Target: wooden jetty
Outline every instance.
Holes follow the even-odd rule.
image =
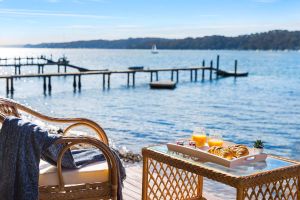
[[[20,58],[22,57],[8,58],[0,58],[0,67],[14,67],[15,69],[15,75],[20,75],[21,73],[21,67],[23,67],[36,66],[38,70],[37,71],[38,74],[43,74],[44,72],[44,67],[47,66],[57,66],[57,73],[61,73],[61,67],[64,67],[64,72],[66,73],[67,72],[67,68],[72,68],[77,70],[81,72],[89,71],[89,70],[85,68],[72,65],[69,62],[65,57],[58,59],[58,61],[54,61],[45,57],[46,56],[41,56],[39,57],[26,57]],[[6,62],[1,62],[4,61]]]
[[[82,86],[81,77],[89,75],[102,75],[102,89],[110,88],[111,80],[111,75],[116,74],[127,74],[127,86],[135,86],[135,75],[138,73],[145,73],[149,74],[150,78],[150,83],[154,81],[159,81],[159,72],[170,72],[170,80],[172,81],[176,80],[177,84],[179,81],[179,73],[182,71],[190,71],[190,78],[191,82],[197,82],[199,77],[198,72],[201,72],[201,79],[204,80],[205,78],[205,71],[209,71],[209,80],[213,80],[213,72],[215,72],[215,78],[224,77],[230,77],[228,76],[238,77],[242,75],[249,75],[247,74],[242,74],[237,72],[237,61],[235,61],[235,68],[234,73],[224,71],[219,69],[219,56],[217,56],[217,63],[215,68],[213,65],[213,61],[210,61],[209,67],[205,67],[205,61],[202,62],[202,66],[193,67],[171,68],[148,69],[140,68],[136,69],[132,68],[127,70],[109,70],[105,69],[101,70],[91,70],[84,68],[68,64],[70,63],[65,59],[60,59],[56,62],[42,56],[38,59],[44,60],[47,65],[58,65],[58,73],[45,73],[42,69],[42,73],[32,74],[25,74],[17,73],[14,75],[0,75],[0,79],[6,79],[6,88],[7,94],[13,94],[14,90],[14,79],[35,78],[43,78],[43,85],[44,93],[47,89],[50,93],[52,89],[52,85],[51,81],[52,77],[58,77],[62,76],[67,77],[73,77],[73,86],[74,90],[78,89],[80,91]],[[67,72],[65,67],[70,67],[74,68],[78,70],[78,72]],[[23,62],[21,66],[19,63],[18,67],[25,66],[34,65],[41,66],[35,63],[25,64]],[[65,68],[64,72],[60,72],[60,66],[64,66]],[[6,66],[11,66],[11,64],[7,64]]]

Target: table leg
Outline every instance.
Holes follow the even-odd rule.
[[[149,185],[147,184],[149,184],[148,181],[148,159],[144,154],[143,159],[143,173],[142,180],[143,178],[142,183],[143,183],[142,186],[142,200],[147,200],[147,190]]]
[[[298,176],[298,180],[297,193],[297,200],[300,200],[300,176]]]
[[[244,198],[244,190],[241,188],[237,188],[237,193],[236,200],[243,200]]]
[[[198,186],[197,190],[198,196],[201,196],[202,198],[203,192],[203,177],[198,175]]]

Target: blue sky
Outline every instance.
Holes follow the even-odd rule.
[[[160,37],[173,38],[196,37],[214,34],[232,36],[256,32],[260,32],[277,29],[300,30],[300,0],[0,0],[0,45],[34,43],[97,39],[116,39],[132,37]]]

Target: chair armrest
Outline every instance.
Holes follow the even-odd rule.
[[[117,161],[115,156],[108,146],[104,143],[94,138],[88,137],[62,137],[56,141],[56,144],[67,144],[60,152],[58,157],[57,166],[57,172],[59,183],[59,189],[60,191],[64,191],[65,186],[62,174],[62,160],[63,156],[68,149],[75,145],[84,143],[87,144],[94,146],[100,150],[103,154],[106,159],[108,165],[109,177],[109,182],[111,186],[112,192],[112,199],[116,199],[117,195],[118,187],[122,187],[118,185],[118,180],[120,175],[118,166]]]
[[[101,126],[97,123],[91,120],[84,118],[60,118],[47,116],[42,114],[27,107],[12,100],[3,98],[0,98],[0,109],[1,107],[0,112],[7,116],[12,115],[18,117],[20,117],[19,110],[23,111],[31,115],[41,119],[49,122],[64,123],[73,123],[65,129],[64,134],[65,134],[71,129],[78,126],[85,126],[90,128],[96,132],[100,140],[106,144],[107,146],[109,143],[108,138],[105,132]]]

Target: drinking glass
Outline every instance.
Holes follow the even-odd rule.
[[[209,147],[216,146],[220,147],[223,146],[224,142],[222,138],[222,136],[219,132],[213,131],[211,131],[209,135],[208,142]]]
[[[195,128],[192,135],[192,140],[195,141],[197,147],[203,147],[205,145],[207,137],[206,136],[205,129],[203,128]]]

